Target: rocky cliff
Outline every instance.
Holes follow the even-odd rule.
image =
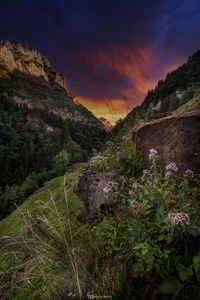
[[[37,77],[42,77],[48,82],[52,84],[56,83],[67,91],[66,82],[65,76],[62,74],[53,70],[47,58],[41,54],[38,50],[29,48],[19,43],[15,42],[5,41],[0,39],[0,64],[12,72],[14,71],[18,71],[25,74]]]
[[[5,41],[0,39],[0,95],[6,96],[12,99],[20,106],[26,105],[30,109],[34,108],[45,109],[45,111],[51,112],[64,119],[69,119],[73,121],[80,122],[92,126],[96,126],[103,129],[103,124],[89,111],[77,101],[75,101],[76,97],[72,96],[66,86],[66,79],[64,75],[56,71],[52,68],[48,59],[37,50],[28,48],[28,47],[16,42]]]

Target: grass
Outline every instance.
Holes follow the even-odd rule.
[[[74,248],[76,239],[74,236],[79,236],[80,224],[76,217],[83,208],[83,204],[71,190],[84,164],[80,164],[73,170],[64,177],[58,177],[46,183],[44,189],[32,197],[0,224],[0,244],[1,248],[0,263],[0,285],[2,293],[6,299],[49,299],[62,293],[65,288],[68,293],[72,291],[75,292],[74,281],[77,288],[76,292],[81,296],[81,291],[78,274],[77,267],[76,256]],[[13,279],[19,273],[19,279],[16,284]],[[64,188],[65,184],[69,187],[67,193]],[[66,278],[69,281],[66,288]],[[80,229],[84,232],[84,226]]]
[[[173,110],[173,114],[181,114],[187,112],[196,111],[194,110],[199,110],[200,108],[200,96],[197,96],[193,98],[184,104],[174,111]]]

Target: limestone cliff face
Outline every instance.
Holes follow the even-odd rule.
[[[57,84],[63,88],[67,91],[66,80],[64,75],[53,70],[47,58],[41,54],[38,50],[31,49],[19,43],[14,42],[6,41],[0,39],[0,65],[4,66],[11,72],[15,71],[19,71],[24,74],[31,75],[37,77],[42,77],[48,82],[53,85]]]

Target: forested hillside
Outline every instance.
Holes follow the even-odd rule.
[[[110,135],[117,135],[120,129],[126,131],[130,127],[137,123],[142,121],[146,121],[154,118],[154,116],[160,113],[171,112],[178,113],[178,107],[184,106],[181,112],[191,111],[194,109],[200,109],[200,50],[199,50],[189,57],[187,62],[175,70],[167,74],[166,78],[164,80],[160,80],[154,89],[149,91],[148,92],[144,100],[140,106],[133,109],[124,119],[119,121],[112,131]],[[188,106],[186,105],[190,100],[190,104]]]
[[[41,108],[29,108],[25,105],[20,106],[8,97],[0,96],[0,184],[1,188],[0,193],[0,217],[3,217],[15,209],[15,205],[20,205],[28,195],[42,185],[44,181],[63,174],[67,171],[68,167],[77,162],[86,161],[91,153],[93,148],[100,149],[105,137],[105,131],[100,128],[77,122],[69,119],[64,120],[60,117]]]
[[[0,219],[4,217],[17,207],[15,206],[22,204],[26,197],[39,188],[46,181],[57,176],[63,175],[71,165],[77,162],[81,162],[86,161],[91,154],[93,148],[99,150],[105,138],[105,133],[103,125],[95,116],[82,105],[76,101],[67,88],[65,76],[54,70],[46,57],[41,54],[38,50],[29,48],[19,43],[0,39]]]

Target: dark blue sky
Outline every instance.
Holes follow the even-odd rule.
[[[186,58],[200,47],[200,0],[142,0],[138,1],[96,0],[7,0],[0,3],[0,36],[4,39],[19,41],[30,47],[37,49],[48,57],[53,67],[66,75],[68,89],[98,115],[104,115],[111,119],[111,113],[106,112],[108,107],[115,112],[116,116],[127,113],[127,109],[134,107],[142,101],[148,89],[154,87],[157,81],[165,76],[168,71],[173,69],[188,59]],[[123,100],[125,96],[128,100],[128,108]]]

